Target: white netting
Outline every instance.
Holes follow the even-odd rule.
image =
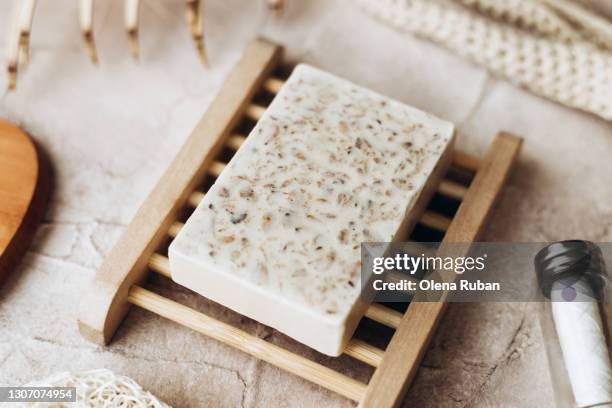
[[[470,59],[497,75],[505,78],[533,92],[571,107],[594,113],[612,121],[612,33],[611,23],[566,0],[422,0],[359,0],[363,7],[377,17],[397,27],[441,44],[460,55]]]
[[[60,373],[44,380],[31,383],[26,386],[63,387],[76,387],[77,403],[25,403],[11,405],[16,407],[75,408],[100,408],[104,407],[131,408],[170,408],[167,404],[160,401],[152,394],[142,389],[142,387],[129,377],[118,375],[106,369],[99,369],[77,373]]]

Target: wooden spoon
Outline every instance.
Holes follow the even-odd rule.
[[[7,276],[9,271],[15,267],[28,248],[34,235],[37,226],[44,214],[49,194],[49,167],[38,151],[32,140],[24,131],[5,121],[0,120],[0,284]]]

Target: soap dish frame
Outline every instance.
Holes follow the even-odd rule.
[[[367,312],[365,318],[391,328],[395,331],[384,350],[354,337],[344,353],[375,368],[367,384],[344,374],[144,288],[151,271],[170,278],[168,258],[164,254],[171,240],[179,231],[186,216],[198,204],[205,194],[202,187],[220,174],[228,160],[226,151],[236,151],[246,137],[235,133],[245,119],[255,123],[267,108],[253,100],[262,91],[274,96],[284,82],[272,74],[281,67],[282,47],[259,38],[251,43],[222,86],[218,94],[169,167],[101,266],[79,307],[78,325],[81,333],[86,339],[101,345],[108,344],[133,304],[201,333],[359,403],[361,407],[383,408],[399,405],[416,373],[421,360],[446,306],[446,302],[411,302],[404,313],[380,304],[373,304]],[[469,187],[445,178],[437,187],[437,194],[461,202],[452,217],[428,209],[419,220],[421,225],[444,233],[443,242],[473,243],[479,238],[521,147],[522,139],[505,133],[496,136],[482,160],[455,150],[450,171],[455,170],[469,175]]]

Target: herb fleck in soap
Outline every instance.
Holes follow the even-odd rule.
[[[309,66],[299,64],[234,157],[208,192],[169,248],[172,277],[176,282],[244,315],[270,326],[323,353],[334,356],[341,354],[367,307],[360,298],[360,246],[362,242],[389,241],[414,224],[450,162],[454,127],[449,123]]]

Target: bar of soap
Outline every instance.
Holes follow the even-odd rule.
[[[360,297],[360,243],[393,240],[398,232],[414,224],[450,162],[454,128],[452,124],[307,65],[298,65],[241,147],[207,193],[169,248],[170,267],[173,280],[237,312],[274,328],[323,353],[334,356],[341,354],[367,307]]]

